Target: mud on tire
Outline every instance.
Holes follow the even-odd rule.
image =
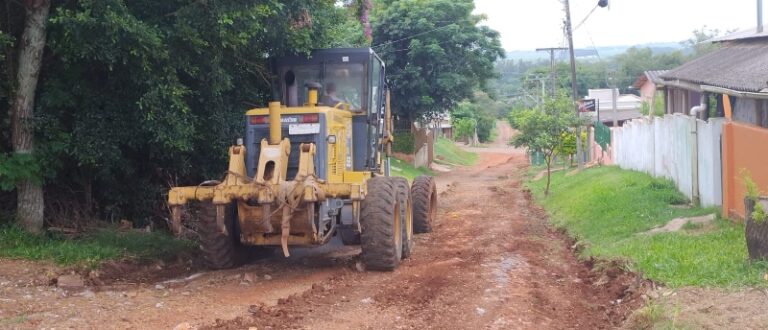
[[[232,204],[226,204],[224,211],[224,220],[228,235],[221,233],[216,224],[216,206],[211,203],[202,202],[195,205],[190,205],[189,211],[191,216],[196,218],[198,225],[199,242],[206,265],[213,269],[223,269],[232,268],[241,265],[245,260],[247,256],[246,247],[241,244],[239,240],[239,227],[237,223],[236,207]]]
[[[406,179],[401,177],[393,177],[395,184],[399,206],[402,241],[402,259],[408,258],[410,256],[413,246],[413,232],[412,201],[410,185]]]
[[[361,229],[361,238],[362,260],[367,269],[373,270],[388,271],[394,270],[399,264],[402,254],[402,233],[400,224],[399,208],[397,200],[396,182],[389,177],[374,177],[367,181],[367,195],[362,202],[360,219]]]
[[[413,202],[413,231],[418,234],[431,232],[433,223],[436,217],[437,203],[437,189],[433,178],[428,176],[420,176],[414,179],[411,189],[411,193]]]

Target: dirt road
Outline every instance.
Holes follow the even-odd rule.
[[[122,282],[68,292],[40,283],[18,283],[2,279],[15,276],[0,270],[0,327],[10,328],[137,329],[208,328],[239,329],[443,329],[583,329],[610,328],[620,325],[627,312],[639,304],[631,276],[611,270],[596,274],[575,260],[566,240],[548,227],[544,213],[533,205],[520,183],[527,166],[524,153],[506,146],[511,130],[501,123],[498,143],[488,148],[477,148],[481,159],[474,167],[457,169],[439,176],[440,202],[439,217],[434,232],[417,237],[413,256],[392,273],[362,272],[357,269],[359,249],[339,245],[298,251],[290,260],[275,255],[234,270],[198,273],[191,271],[169,282],[152,281],[140,284]],[[39,266],[16,262],[17,269],[38,272]]]

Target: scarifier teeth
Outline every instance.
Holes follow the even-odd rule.
[[[171,230],[172,230],[174,234],[179,235],[181,234],[181,213],[180,206],[172,206],[170,212],[171,210]]]
[[[224,222],[225,218],[225,205],[216,205],[216,223],[218,228],[220,232],[226,236],[228,233],[226,226]]]

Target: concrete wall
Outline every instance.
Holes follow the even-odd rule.
[[[636,119],[626,123],[624,127],[613,130],[613,161],[622,168],[640,171],[659,177],[665,177],[671,179],[682,193],[693,199],[694,166],[693,155],[694,143],[698,142],[699,151],[696,163],[699,175],[698,185],[701,204],[707,206],[716,206],[722,204],[721,170],[720,143],[722,120],[713,118],[709,123],[697,120],[696,124],[699,132],[697,142],[691,133],[694,129],[694,121],[688,116],[676,114],[654,119],[652,123],[646,118]]]
[[[420,152],[422,148],[425,144],[427,148],[426,152],[427,160],[425,167],[429,167],[434,160],[434,143],[433,134],[431,130],[426,128],[417,128],[416,126],[412,126],[411,132],[414,137],[414,149],[416,153]]]
[[[742,123],[730,122],[723,125],[723,138],[722,151],[723,157],[722,170],[723,192],[723,206],[722,210],[723,216],[743,219],[745,215],[744,198],[746,194],[743,178],[742,171],[748,172],[751,178],[757,185],[763,195],[768,194],[768,129],[758,127]]]

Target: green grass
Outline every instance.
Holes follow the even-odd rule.
[[[396,176],[403,177],[411,181],[416,177],[420,175],[426,175],[433,176],[434,174],[431,170],[422,167],[418,168],[413,167],[411,164],[397,158],[391,156],[391,175]]]
[[[0,257],[34,260],[49,260],[64,266],[82,266],[93,267],[104,261],[125,258],[150,259],[164,259],[194,248],[192,242],[178,240],[167,234],[158,232],[146,233],[132,231],[124,232],[108,229],[97,231],[78,239],[67,239],[58,235],[34,235],[12,226],[0,227]]]
[[[634,312],[626,322],[622,328],[629,329],[654,329],[663,330],[667,329],[671,330],[696,329],[696,327],[690,327],[680,317],[680,306],[670,306],[666,304],[662,304],[652,300],[648,300],[644,306]]]
[[[674,218],[701,215],[718,212],[712,208],[674,208],[669,204],[678,204],[686,199],[670,181],[654,178],[639,172],[621,170],[616,167],[601,167],[586,170],[571,176],[565,176],[565,172],[554,173],[549,197],[542,196],[546,179],[528,183],[537,200],[549,212],[552,223],[556,226],[564,229],[583,246],[582,257],[594,256],[600,259],[613,259],[628,260],[631,268],[646,277],[672,287],[687,286],[722,287],[767,286],[763,276],[768,269],[768,263],[748,263],[743,226],[718,219],[712,229],[701,233],[688,233],[684,230],[680,232],[649,235],[643,233]]]
[[[435,156],[435,160],[438,162],[447,163],[453,165],[471,166],[477,162],[479,156],[475,153],[463,150],[457,146],[450,140],[442,138],[438,138],[435,142],[434,150]]]

